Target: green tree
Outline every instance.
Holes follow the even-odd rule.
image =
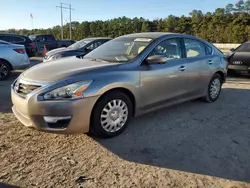
[[[140,31],[145,32],[146,32],[150,31],[148,22],[146,21],[147,22],[143,22],[142,25],[142,30]]]

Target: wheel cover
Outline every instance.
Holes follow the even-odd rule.
[[[4,64],[0,63],[0,78],[3,78],[7,76],[9,71],[8,72],[8,67]]]
[[[221,89],[221,82],[219,78],[215,78],[212,82],[210,88],[210,95],[212,99],[216,99],[214,98],[218,97],[219,94]]]
[[[120,130],[125,124],[128,118],[128,107],[126,103],[123,100],[117,99],[110,101],[102,110],[100,119],[101,125],[104,130],[108,132],[115,132]]]

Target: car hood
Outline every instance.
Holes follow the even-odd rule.
[[[87,59],[80,59],[76,57],[68,57],[70,58],[65,58],[48,62],[42,63],[39,64],[25,71],[22,75],[26,80],[42,82],[54,82],[66,79],[80,74],[84,74],[85,72],[100,69],[102,69],[106,67],[113,67],[119,65],[119,63],[112,63],[92,61]]]
[[[65,52],[76,51],[75,49],[71,49],[64,47],[60,48],[58,48],[47,52],[46,55],[47,56],[49,57],[54,55],[57,54]]]

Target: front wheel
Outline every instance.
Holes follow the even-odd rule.
[[[216,73],[216,75],[215,73],[209,83],[207,90],[206,96],[204,98],[205,101],[210,103],[216,101],[218,99],[221,92],[222,83],[222,79],[220,75]]]
[[[104,96],[98,101],[93,110],[92,115],[90,130],[92,133],[100,137],[107,138],[113,137],[121,133],[126,127],[128,122],[132,116],[132,104],[130,98],[125,94],[121,92],[117,91],[117,92],[108,93],[108,94]]]

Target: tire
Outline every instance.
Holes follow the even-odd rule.
[[[222,83],[222,79],[220,75],[216,73],[215,73],[211,79],[208,86],[206,96],[202,99],[209,103],[215,102],[219,97],[221,92]],[[218,81],[219,86],[217,87],[219,87],[217,91],[218,92],[217,94],[213,96],[212,91],[211,91],[214,84],[216,84]]]
[[[118,135],[125,130],[126,127],[128,123],[132,116],[132,111],[133,107],[132,103],[130,99],[125,93],[117,91],[118,92],[112,92],[105,95],[98,100],[92,112],[91,119],[90,132],[99,137],[104,138],[110,138]],[[109,107],[109,103],[113,107],[111,108]],[[122,113],[126,111],[127,110],[127,113]],[[110,128],[110,131],[106,130]],[[115,107],[114,111],[112,109]],[[122,117],[122,116],[126,116],[127,117]],[[101,117],[102,114],[102,119]]]
[[[7,62],[3,60],[0,60],[0,80],[4,80],[8,78],[10,74],[11,68]]]

